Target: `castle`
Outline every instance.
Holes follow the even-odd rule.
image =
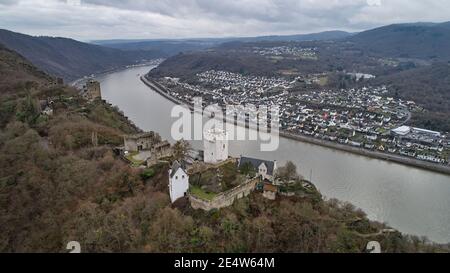
[[[131,152],[137,152],[145,150],[150,150],[157,144],[161,143],[162,141],[161,137],[157,133],[151,132],[147,132],[149,133],[143,133],[134,135],[130,135],[124,136],[124,142],[125,150]]]
[[[100,99],[102,98],[101,91],[101,87],[99,82],[91,79],[92,80],[87,81],[83,89],[83,96],[88,100],[94,100],[98,98]]]
[[[228,134],[226,131],[218,129],[212,129],[204,133],[204,162],[210,164],[216,164],[227,160],[229,156]]]

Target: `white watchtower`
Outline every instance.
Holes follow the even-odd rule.
[[[226,131],[219,129],[212,129],[204,132],[204,162],[210,164],[216,164],[227,160],[229,156],[229,151],[228,134]]]
[[[172,166],[172,167],[169,171],[169,190],[170,196],[172,203],[183,197],[187,196],[187,194],[189,190],[189,176],[178,161],[175,161]]]

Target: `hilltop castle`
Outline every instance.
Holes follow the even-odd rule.
[[[94,100],[98,98],[100,99],[102,98],[101,91],[101,87],[99,82],[92,79],[88,81],[87,81],[84,87],[83,88],[83,96],[88,100]]]

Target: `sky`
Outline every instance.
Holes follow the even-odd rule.
[[[424,22],[439,22],[450,21],[450,2],[446,0],[0,0],[0,28],[33,35],[68,37],[83,41],[107,39],[143,39],[228,37],[295,34],[311,33],[330,30],[342,30],[355,32],[393,23]]]

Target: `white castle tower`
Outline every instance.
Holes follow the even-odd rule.
[[[226,131],[219,129],[213,129],[208,131],[204,132],[204,163],[215,164],[228,160],[229,154],[228,133]]]

